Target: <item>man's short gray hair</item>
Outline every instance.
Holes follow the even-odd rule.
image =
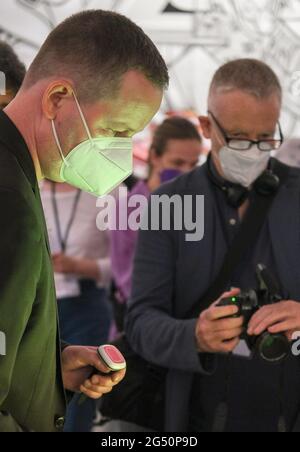
[[[260,99],[265,99],[277,93],[282,102],[282,88],[279,79],[273,70],[266,64],[261,61],[254,59],[239,59],[227,63],[218,69],[213,78],[210,88],[210,96],[216,93],[229,92],[235,90],[240,90],[248,93]]]

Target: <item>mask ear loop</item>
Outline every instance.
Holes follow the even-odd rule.
[[[76,95],[74,91],[73,90],[73,94],[78,110],[83,123],[89,139],[92,145],[94,145],[94,142],[87,123],[85,118],[78,100]],[[102,156],[108,161],[118,167],[118,168],[124,172],[126,171],[115,162],[102,153]]]
[[[69,167],[70,166],[68,161],[66,159],[63,153],[62,149],[58,136],[55,125],[53,120],[51,120],[52,128],[54,137],[58,148],[62,159],[65,164]]]
[[[69,167],[70,165],[68,161],[66,159],[63,153],[63,151],[58,136],[55,125],[53,120],[51,120],[52,128],[56,143],[60,153],[61,157],[65,164]],[[73,90],[73,94],[78,110],[83,123],[89,139],[92,144],[93,140],[88,126],[86,121],[79,103],[76,95]]]
[[[54,122],[55,121],[51,120],[53,132],[58,148],[61,156],[63,160],[67,167],[71,167],[70,163],[67,161],[63,154],[62,150],[57,133]],[[75,172],[77,176],[78,177],[84,182],[90,191],[92,191],[92,188],[82,176],[77,172],[75,168],[73,168],[73,172]]]
[[[93,146],[94,144],[93,139],[91,135],[90,131],[83,113],[76,95],[74,91],[73,90],[73,95],[79,112],[83,123],[87,133],[89,139],[92,144]],[[103,158],[104,158],[108,161],[116,166],[121,170],[124,172],[126,171],[115,162],[108,157],[102,153]]]
[[[74,91],[73,90],[73,94],[79,113],[81,118],[88,136],[89,139],[92,144],[93,144],[93,139],[91,135],[90,131],[83,113],[76,95]]]

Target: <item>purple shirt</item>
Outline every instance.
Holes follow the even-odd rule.
[[[116,231],[111,231],[111,250],[112,272],[114,280],[122,298],[124,301],[128,299],[131,293],[132,276],[135,251],[138,235],[138,231],[127,230],[125,231],[118,230]],[[151,194],[147,185],[146,181],[139,181],[128,195],[128,200],[134,195],[144,195],[148,200]],[[128,218],[134,209],[128,208]],[[119,212],[119,203],[117,203],[117,212]]]

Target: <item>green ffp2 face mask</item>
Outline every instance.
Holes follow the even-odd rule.
[[[54,137],[63,162],[60,171],[60,176],[63,181],[73,186],[96,196],[102,196],[110,192],[131,175],[133,170],[133,143],[131,138],[113,137],[105,137],[93,138],[75,94],[74,95],[75,101],[88,136],[88,140],[81,143],[77,146],[65,157],[62,150],[53,119],[51,120]]]

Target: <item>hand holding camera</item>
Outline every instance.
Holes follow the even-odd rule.
[[[199,352],[208,353],[229,353],[233,351],[240,341],[240,337],[243,331],[244,320],[239,315],[239,310],[237,306],[232,304],[224,307],[218,307],[220,300],[219,299],[207,310],[201,314],[198,320],[196,328],[196,339]],[[223,294],[222,299],[226,299],[232,297],[236,297],[240,292],[239,288]]]
[[[247,333],[250,335],[259,335],[264,331],[269,331],[269,333],[275,334],[284,333],[289,341],[293,340],[294,333],[298,333],[300,330],[300,305],[299,301],[285,300],[274,305],[266,306],[262,308],[254,315],[249,323]]]
[[[300,303],[293,301],[283,301],[276,281],[264,265],[260,264],[257,267],[257,276],[259,283],[259,289],[241,292],[238,288],[226,293],[207,310],[202,313],[197,323],[196,335],[199,352],[216,353],[230,353],[236,348],[242,338],[245,341],[253,356],[255,354],[267,362],[273,362],[277,363],[285,359],[290,353],[291,348],[289,342],[295,330],[300,330]]]
[[[288,339],[282,332],[284,330],[276,328],[275,323],[282,320],[279,314],[279,302],[283,299],[279,294],[279,289],[276,281],[264,265],[260,264],[257,267],[257,275],[259,282],[259,289],[246,291],[236,296],[231,296],[223,299],[216,305],[219,307],[236,306],[238,310],[238,315],[242,316],[244,320],[244,331],[241,338],[245,340],[253,356],[255,354],[267,362],[279,362],[285,359],[290,353],[290,345]],[[267,315],[273,312],[273,316]]]

